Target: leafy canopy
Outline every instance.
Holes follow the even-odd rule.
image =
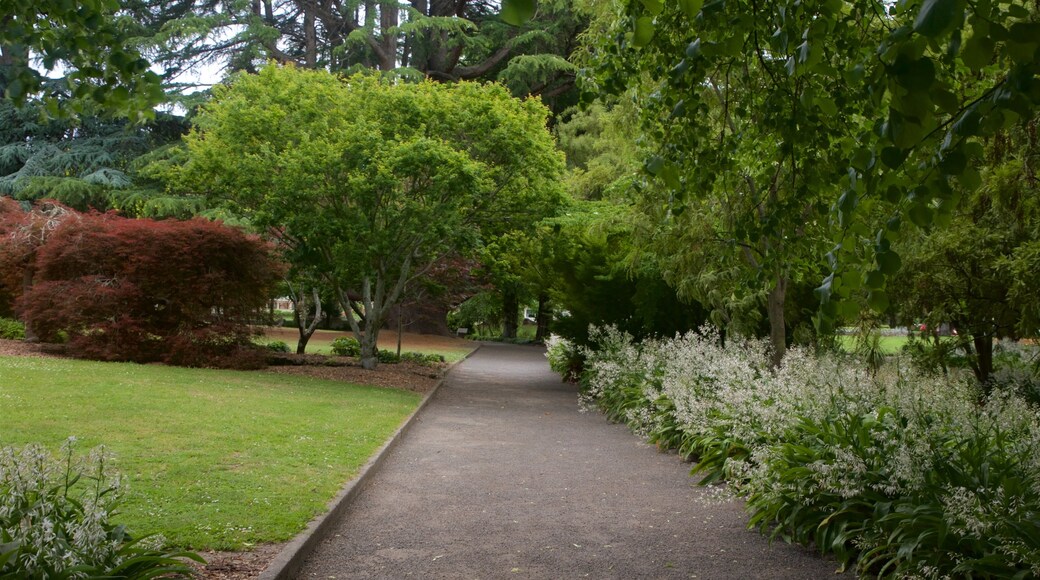
[[[291,261],[322,273],[347,299],[372,337],[406,288],[448,253],[472,251],[484,239],[529,226],[556,207],[562,196],[559,184],[563,163],[546,128],[547,109],[533,100],[514,100],[502,86],[463,82],[451,86],[437,83],[400,84],[374,76],[356,75],[343,80],[329,73],[269,65],[257,75],[242,75],[230,87],[219,90],[200,116],[198,129],[187,137],[191,159],[186,172],[186,183],[222,200],[263,228],[269,228],[290,249]]]

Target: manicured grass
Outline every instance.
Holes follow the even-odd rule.
[[[903,347],[908,342],[908,337],[904,336],[881,336],[879,342],[882,352],[886,355],[895,355],[900,353]],[[838,335],[838,339],[842,349],[848,352],[853,352],[856,347],[857,336],[851,335]]]
[[[81,451],[104,443],[115,456],[114,467],[130,481],[130,494],[116,519],[138,534],[163,533],[171,546],[199,549],[240,549],[256,543],[286,541],[298,533],[357,471],[417,405],[421,396],[408,392],[270,373],[208,370],[148,365],[105,363],[46,358],[0,357],[0,444],[20,446],[35,441],[56,449],[70,436],[78,437]]]

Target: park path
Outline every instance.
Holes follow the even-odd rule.
[[[686,465],[673,455],[658,453],[621,425],[610,425],[600,413],[579,413],[575,389],[550,372],[541,348],[489,343],[450,372],[440,390],[330,535],[307,560],[299,578],[598,578],[807,579],[834,578],[836,565],[802,548],[769,541],[746,527],[747,519],[738,503],[705,502]]]

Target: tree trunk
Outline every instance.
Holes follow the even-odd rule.
[[[770,327],[770,336],[772,349],[771,358],[773,367],[779,367],[786,352],[786,334],[784,309],[787,280],[781,276],[777,280],[775,286],[769,293],[767,299],[767,308]]]
[[[378,332],[378,328],[373,328],[374,325],[366,322],[366,327],[364,332],[360,338],[362,368],[368,370],[372,370],[376,368],[378,364],[377,348]]]
[[[519,301],[516,289],[511,287],[503,290],[503,330],[502,337],[508,339],[516,338],[517,334],[517,320],[519,312]]]
[[[314,9],[313,5],[308,1],[304,7],[305,14],[304,19],[305,45],[305,65],[309,68],[315,68],[317,61],[317,38]]]
[[[549,337],[549,328],[552,316],[552,310],[549,306],[549,296],[543,292],[539,295],[538,304],[538,309],[536,317],[536,323],[537,327],[535,339],[536,342],[543,342]]]
[[[398,10],[396,2],[385,2],[380,5],[380,27],[381,41],[383,52],[380,56],[379,69],[383,71],[390,71],[395,69],[397,65],[397,33],[391,30],[398,26]]]
[[[976,353],[976,365],[974,365],[973,370],[977,378],[985,393],[990,393],[989,380],[993,370],[993,336],[973,334],[973,342]]]
[[[296,354],[305,354],[306,345],[311,337],[325,317],[322,309],[320,295],[316,288],[312,288],[312,295],[314,306],[314,314],[311,318],[311,309],[302,287],[300,294],[293,296],[294,317],[299,333]]]
[[[310,334],[305,334],[301,333],[299,337],[296,350],[296,354],[305,354],[306,348],[307,345],[311,336]]]

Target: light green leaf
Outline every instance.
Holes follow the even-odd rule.
[[[632,44],[637,47],[643,47],[648,45],[654,36],[654,25],[651,17],[644,16],[636,19],[634,27]]]
[[[886,292],[882,290],[873,290],[868,295],[868,302],[871,308],[877,311],[882,312],[888,309],[890,303]]]
[[[534,16],[536,8],[536,4],[535,0],[502,0],[501,17],[504,22],[515,26],[519,26],[523,24]]]
[[[679,0],[679,7],[691,22],[700,12],[703,5],[703,0]]]
[[[656,16],[660,14],[664,8],[664,4],[663,0],[641,0],[643,5],[651,15]]]

